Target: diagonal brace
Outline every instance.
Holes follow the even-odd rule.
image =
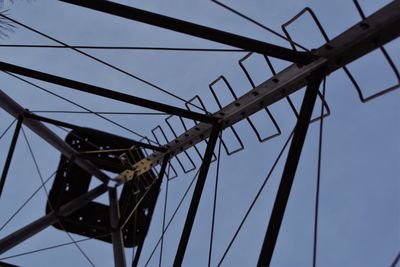
[[[128,19],[167,29],[216,42],[244,49],[245,50],[255,52],[277,58],[301,64],[307,64],[317,57],[309,53],[296,51],[286,48],[238,35],[185,21],[162,15],[105,0],[94,0],[90,1],[82,0],[62,0],[60,1],[72,4],[110,14]]]
[[[279,232],[283,219],[293,182],[308,129],[313,110],[317,97],[321,80],[321,77],[319,73],[314,73],[310,78],[304,97],[297,123],[294,130],[294,134],[283,171],[281,180],[274,204],[265,236],[259,257],[257,267],[263,267],[270,265]]]
[[[140,106],[151,109],[183,117],[208,123],[214,123],[218,120],[209,115],[198,113],[169,105],[130,95],[93,85],[54,75],[23,67],[0,61],[0,70],[36,79],[55,84],[72,89],[96,95],[122,102]]]
[[[110,217],[111,235],[113,247],[114,255],[114,262],[116,267],[126,267],[126,261],[125,256],[123,239],[121,229],[119,226],[120,214],[117,192],[116,187],[111,187],[108,189],[110,206],[109,208],[110,212]]]
[[[77,165],[87,172],[91,174],[103,182],[107,183],[111,179],[95,165],[91,162],[80,157],[78,152],[71,147],[58,136],[43,124],[41,122],[24,117],[23,124],[29,128],[38,135],[51,145],[56,149],[60,151],[63,155],[72,161]],[[19,116],[23,116],[26,112],[23,107],[16,102],[1,90],[0,91],[0,107],[17,119]]]
[[[43,230],[49,226],[57,222],[60,216],[67,216],[73,212],[84,206],[88,203],[102,194],[107,191],[107,184],[103,184],[80,196],[61,206],[58,211],[53,211],[11,234],[7,236],[0,240],[0,254],[5,252],[19,244],[25,240]]]
[[[53,119],[50,118],[37,115],[28,111],[24,111],[24,117],[44,122],[52,124],[71,129],[74,129],[79,131],[79,129],[89,129],[87,128],[76,125]],[[155,146],[150,144],[137,141],[133,140],[130,141],[136,145],[134,146],[142,147],[140,148],[145,148],[160,152],[166,152],[167,150],[166,148],[158,146]]]
[[[19,135],[22,125],[23,120],[23,116],[19,115],[18,118],[17,124],[13,135],[9,149],[6,160],[1,177],[0,184],[0,198],[2,193],[5,183],[8,172],[15,149]]]
[[[215,124],[212,129],[201,167],[200,168],[199,174],[187,215],[184,227],[179,244],[177,252],[175,258],[173,266],[176,267],[180,267],[182,264],[184,256],[191,232],[197,211],[204,186],[216,143],[221,130],[221,124]]]

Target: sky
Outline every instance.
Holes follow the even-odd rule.
[[[326,78],[326,99],[332,114],[324,120],[317,259],[317,266],[390,266],[400,249],[400,166],[398,137],[400,133],[400,89],[363,104],[345,73],[340,69]],[[230,48],[222,45],[55,1],[35,0],[3,4],[8,16],[71,45],[154,46],[212,48]],[[230,157],[221,150],[215,229],[211,266],[217,266],[231,238],[295,124],[295,117],[287,102],[283,100],[272,105],[270,109],[283,134],[261,144],[245,120],[234,126],[246,148]],[[222,74],[229,81],[238,97],[252,88],[238,63],[245,53],[83,50],[88,53],[155,84],[187,100],[197,95],[203,99],[208,110],[214,112],[219,108],[207,86]],[[309,129],[283,222],[271,266],[311,266],[317,162],[319,123],[313,123]],[[184,103],[134,79],[70,50],[64,49],[1,48],[0,60],[184,108]],[[361,20],[352,1],[283,0],[279,1],[246,1],[232,0],[228,5],[282,34],[281,25],[307,6],[313,9],[331,39]],[[116,2],[288,47],[287,42],[229,12],[211,1],[175,0],[167,1],[127,1]],[[255,266],[268,222],[286,156],[285,152],[221,266]],[[0,260],[21,266],[92,266],[74,245],[2,260],[5,257],[71,241],[64,232],[50,227],[0,256]],[[41,182],[22,134],[19,139],[0,203],[0,226],[4,223],[41,184]],[[153,139],[152,130],[160,124],[170,141],[173,136],[165,121],[166,116],[106,115],[131,131],[91,115],[41,113],[49,117],[108,132],[136,140],[140,139],[133,131]],[[214,162],[210,169],[184,260],[183,266],[207,266],[216,168]],[[81,111],[81,109],[0,72],[2,90],[23,106],[33,111],[58,110]],[[367,97],[398,82],[378,50],[348,66]],[[44,82],[28,79],[38,85],[96,111],[150,112],[150,110],[79,92]],[[162,266],[172,266],[193,189],[190,190],[167,232],[164,241]],[[25,131],[43,177],[48,178],[57,168],[60,153],[25,127]],[[1,238],[45,214],[46,194],[42,189],[16,217],[0,231]],[[293,40],[309,48],[319,47],[324,41],[309,16],[304,16],[288,28]],[[161,234],[166,183],[164,180],[139,265],[144,266]],[[172,163],[179,177],[170,181],[166,215],[169,220],[196,172],[184,173],[174,158]],[[95,266],[113,266],[112,245],[99,241],[92,240],[79,243]],[[0,40],[0,44],[56,44],[51,41],[21,27],[17,27]],[[244,64],[257,85],[272,76],[262,56],[253,54]],[[263,136],[273,135],[276,131],[264,110],[251,118]],[[368,16],[390,1],[383,0],[362,0],[361,5]],[[13,132],[12,128],[0,141],[0,165],[2,169]],[[399,39],[385,46],[398,69],[400,65]],[[233,101],[223,84],[215,86],[224,105]],[[222,137],[232,151],[238,144],[231,131],[225,130]],[[0,109],[0,134],[13,120],[10,115]],[[289,66],[288,62],[271,59],[277,71]],[[159,266],[159,247],[147,266]],[[291,96],[296,106],[300,107],[303,90]],[[191,148],[188,152],[198,168],[200,159]],[[64,139],[67,133],[49,124],[50,128]],[[176,131],[183,131],[175,116],[172,123]],[[313,117],[318,116],[321,103],[318,99]],[[126,250],[127,261],[132,258],[132,250]],[[107,196],[96,200],[107,204]],[[48,191],[52,184],[52,178],[47,185]],[[204,142],[198,148],[204,152]],[[83,236],[73,235],[76,241]],[[182,154],[182,162],[188,163]]]

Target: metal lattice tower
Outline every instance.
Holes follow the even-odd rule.
[[[191,247],[190,242],[200,215],[199,207],[204,199],[204,191],[208,184],[212,166],[216,167],[215,189],[212,201],[212,213],[207,216],[212,221],[210,241],[208,248],[208,266],[221,266],[272,173],[280,160],[284,160],[271,205],[270,215],[261,223],[262,241],[257,247],[257,266],[270,266],[288,211],[288,205],[310,124],[318,125],[317,174],[313,225],[312,264],[317,265],[317,239],[323,132],[325,118],[335,116],[335,110],[331,111],[326,92],[327,77],[343,70],[344,76],[351,83],[362,104],[398,93],[400,77],[395,60],[384,46],[397,39],[400,33],[400,1],[394,0],[367,17],[358,1],[353,2],[361,20],[331,40],[312,8],[306,8],[282,25],[282,34],[276,32],[231,7],[216,1],[212,2],[239,17],[274,34],[286,42],[285,47],[110,1],[61,0],[63,6],[91,12],[101,12],[107,18],[123,18],[127,24],[135,21],[229,46],[231,48],[221,48],[109,47],[88,45],[72,46],[4,14],[0,14],[3,21],[57,43],[57,45],[4,44],[0,47],[19,48],[68,49],[96,62],[155,88],[173,97],[183,105],[171,104],[112,89],[107,86],[85,82],[3,60],[0,61],[0,69],[7,76],[68,101],[85,111],[53,111],[29,110],[19,103],[18,98],[0,90],[0,107],[14,118],[10,126],[6,127],[0,139],[16,124],[3,167],[0,188],[3,200],[5,192],[12,184],[11,172],[18,141],[23,134],[41,180],[41,185],[35,193],[42,189],[46,192],[47,202],[44,215],[28,224],[2,235],[1,231],[15,216],[10,217],[1,228],[0,252],[4,257],[1,261],[8,260],[8,251],[46,229],[52,227],[66,233],[72,241],[62,245],[75,244],[90,264],[94,265],[75,239],[76,235],[85,237],[81,242],[88,240],[112,244],[115,266],[147,266],[159,246],[159,260],[155,266],[185,266],[185,260]],[[229,52],[242,54],[236,65],[252,88],[240,95],[227,75],[222,74],[208,85],[212,98],[205,99],[198,95],[187,100],[89,53],[87,49],[150,50]],[[218,181],[222,149],[227,156],[237,155],[246,150],[243,139],[249,138],[237,132],[240,124],[245,124],[255,135],[260,146],[286,136],[283,147],[259,190],[253,193],[254,198],[227,247],[216,260],[212,258],[215,241]],[[167,264],[163,258],[171,248],[164,245],[164,235],[184,199],[180,201],[169,222],[166,221],[169,185],[180,174],[196,175],[183,195],[190,198],[173,251],[173,261]],[[367,95],[349,65],[373,52],[379,52],[396,80],[396,84]],[[86,108],[46,88],[45,84],[77,93],[83,93],[113,101],[114,105],[131,105],[143,108],[137,112],[100,112]],[[45,182],[24,129],[30,130],[61,154],[56,171]],[[41,115],[45,113],[93,114],[140,137],[136,139],[87,126],[84,119],[79,123],[71,123],[66,120]],[[290,34],[290,27],[304,16],[309,16],[324,40],[324,44],[316,49],[306,48]],[[155,126],[147,137],[137,133],[141,126],[127,127],[109,119],[106,115],[132,115],[167,116],[160,125]],[[257,86],[246,62],[256,55],[260,56],[272,75]],[[287,103],[288,114],[294,115],[295,121],[291,131],[287,131],[271,110],[274,104]],[[156,223],[162,232],[153,249],[145,247],[147,236],[151,235]],[[273,130],[266,134],[259,130],[259,121],[253,117],[261,112]],[[230,103],[224,104],[219,94],[222,85],[231,99]],[[274,60],[283,60],[290,63],[279,71],[274,68]],[[299,92],[305,92],[300,105],[296,105],[294,98]],[[107,193],[109,202],[105,204],[94,200]],[[134,253],[128,263],[125,251],[133,248]],[[230,139],[224,136],[229,132],[238,147],[232,147]],[[65,139],[53,129],[67,131]],[[54,177],[53,185],[48,190],[45,184]],[[210,111],[210,99],[215,103],[216,111]],[[396,254],[392,266],[397,264],[400,256]],[[143,258],[144,249],[149,257],[147,261]],[[201,161],[196,165],[193,154]],[[162,221],[154,219],[159,213]],[[6,266],[14,266],[9,263],[0,263]],[[248,164],[242,163],[245,170]]]

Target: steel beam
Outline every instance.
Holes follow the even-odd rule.
[[[313,110],[317,97],[322,75],[315,74],[310,78],[310,82],[307,87],[297,122],[294,131],[293,137],[283,171],[281,180],[275,200],[273,208],[259,257],[257,267],[265,267],[270,265],[273,253],[287,204],[294,179],[300,157],[310,122]]]
[[[51,225],[57,222],[60,216],[67,216],[73,212],[84,206],[88,203],[107,191],[107,187],[104,183],[86,193],[63,205],[57,210],[51,212],[37,220],[9,235],[0,240],[0,254],[1,254],[7,251],[20,243]]]
[[[77,81],[54,75],[23,67],[0,61],[0,70],[13,73],[32,78],[44,81],[80,91],[116,100],[122,102],[140,106],[151,109],[195,120],[208,123],[213,123],[217,120],[209,115],[198,113],[184,109],[161,103],[141,98],[93,85]]]
[[[23,116],[19,116],[18,119],[11,142],[7,156],[5,164],[3,170],[0,182],[0,198],[2,193],[6,179],[11,162],[15,149],[21,128],[23,120]]]
[[[213,116],[222,120],[222,129],[229,127],[276,102],[293,93],[307,85],[307,78],[313,73],[324,67],[326,75],[327,75],[341,68],[347,64],[361,57],[398,37],[400,33],[400,0],[395,0],[390,3],[361,22],[356,24],[349,29],[313,52],[321,58],[305,66],[300,67],[296,64],[292,65],[280,72],[231,103],[213,114]],[[190,129],[167,144],[168,149],[168,153],[174,156],[199,143],[210,136],[212,126],[203,123],[199,123],[194,127]],[[135,165],[135,170],[137,175],[148,171],[151,167],[161,163],[164,153],[156,152]]]
[[[212,41],[244,49],[244,50],[258,53],[285,60],[302,64],[307,64],[317,57],[313,55],[305,52],[298,52],[293,50],[257,40],[204,26],[177,19],[120,4],[104,0],[94,0],[90,1],[82,0],[61,0],[61,1],[114,15],[128,19],[171,30]]]
[[[175,258],[173,266],[176,267],[180,267],[182,264],[187,245],[189,240],[192,228],[195,218],[206,179],[216,143],[221,130],[221,124],[215,124],[212,129],[211,133],[200,169],[196,184],[191,201],[184,226],[178,248]]]
[[[33,119],[25,118],[22,123],[29,128],[38,135],[51,145],[58,150],[65,156],[72,161],[77,165],[87,172],[91,174],[96,177],[102,181],[107,183],[111,179],[92,163],[89,161],[81,158],[78,152],[71,147],[54,133],[43,124]],[[1,90],[0,91],[0,107],[2,108],[11,115],[18,118],[26,113],[25,109],[17,103]]]
[[[108,189],[110,206],[109,205],[110,213],[110,219],[111,235],[113,247],[115,267],[126,267],[126,261],[125,256],[123,239],[121,229],[120,225],[119,227],[120,213],[117,192],[115,186]]]

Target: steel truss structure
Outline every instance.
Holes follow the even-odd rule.
[[[400,0],[395,0],[375,13],[367,17],[319,48],[309,52],[301,52],[180,20],[122,5],[104,0],[87,1],[83,0],[60,0],[60,1],[179,32],[239,48],[248,51],[293,62],[293,64],[216,112],[204,114],[145,99],[104,88],[0,61],[0,70],[111,99],[198,121],[198,124],[165,145],[158,146],[142,142],[135,142],[136,147],[151,149],[155,152],[138,161],[115,177],[111,177],[60,138],[41,122],[45,122],[70,128],[78,127],[63,122],[36,115],[25,109],[0,90],[0,107],[18,120],[1,177],[0,194],[3,189],[22,124],[26,126],[59,151],[69,160],[101,181],[101,185],[69,202],[52,212],[0,240],[0,254],[5,252],[44,229],[56,223],[59,218],[67,216],[106,192],[109,194],[110,230],[115,259],[115,266],[126,266],[121,229],[120,215],[116,188],[151,170],[158,165],[162,166],[155,183],[159,187],[164,177],[169,160],[204,140],[208,140],[206,151],[202,158],[202,162],[177,250],[173,266],[178,267],[182,264],[215,148],[221,132],[261,110],[305,87],[306,91],[295,128],[271,215],[260,252],[258,262],[259,267],[270,265],[294,179],[321,82],[330,74],[372,51],[379,48],[400,36]],[[131,266],[137,265],[142,247],[140,246]]]

